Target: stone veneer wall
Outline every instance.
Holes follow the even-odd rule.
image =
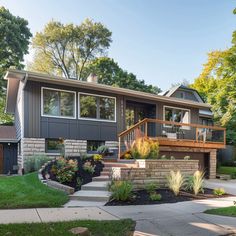
[[[157,182],[161,186],[166,186],[167,181],[166,178],[171,169],[175,171],[180,170],[183,175],[188,176],[193,175],[194,172],[198,170],[198,160],[136,160],[137,167],[132,168],[112,167],[112,177],[115,179],[124,180],[128,180],[132,182],[135,188],[139,188],[144,187],[145,184],[151,182]]]
[[[65,155],[68,156],[78,156],[82,153],[86,153],[87,151],[87,141],[85,140],[64,140],[65,150]]]

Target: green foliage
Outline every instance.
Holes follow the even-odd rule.
[[[22,63],[24,59],[24,55],[28,53],[28,49],[29,41],[30,37],[32,36],[28,27],[28,22],[24,19],[17,16],[12,15],[9,11],[3,7],[0,7],[0,33],[1,31],[0,38],[0,124],[13,124],[13,116],[5,113],[6,86],[7,81],[2,79],[8,69],[11,67],[14,67],[18,69],[22,69],[23,65]]]
[[[133,73],[129,73],[121,68],[113,59],[106,57],[99,57],[101,58],[97,58],[87,65],[84,71],[84,76],[82,77],[86,78],[90,73],[95,73],[98,77],[98,82],[102,84],[110,85],[111,86],[124,88],[150,93],[157,94],[161,92],[160,88],[150,85],[145,84],[145,80],[138,80],[134,74]]]
[[[56,164],[56,176],[57,180],[61,183],[71,182],[76,173],[77,170],[78,172],[78,165],[77,160],[68,159],[70,160],[68,160],[62,157],[60,158],[58,158]]]
[[[155,201],[160,201],[162,198],[161,194],[158,194],[154,192],[152,193],[151,193],[149,197],[150,197],[150,200]]]
[[[125,157],[123,158],[127,160],[132,159],[132,157],[130,153],[125,153],[123,157]]]
[[[228,166],[222,166],[218,167],[217,171],[219,174],[223,174],[230,175],[232,179],[236,179],[236,167]]]
[[[94,167],[90,161],[86,161],[83,165],[83,169],[89,173],[93,174],[95,170],[95,165]]]
[[[86,160],[91,158],[95,155],[91,154],[89,154],[85,153],[81,155],[81,160]]]
[[[64,24],[55,21],[51,21],[47,24],[42,32],[38,32],[33,39],[33,47],[36,51],[34,61],[31,65],[29,65],[32,70],[44,72],[51,74],[51,73],[68,78],[82,79],[82,76],[85,65],[99,56],[103,55],[109,47],[111,42],[111,32],[102,24],[98,22],[94,22],[89,19],[87,19],[79,25],[69,24]],[[48,65],[42,65],[46,63]]]
[[[50,160],[52,159],[44,155],[36,155],[34,156],[33,156],[26,158],[24,165],[25,174],[26,173],[28,173],[38,171],[42,166],[44,164]]]
[[[184,160],[190,160],[191,157],[190,156],[186,156],[185,155]]]
[[[219,196],[225,195],[226,193],[224,189],[225,188],[217,188],[213,190],[213,194]]]
[[[138,159],[156,159],[158,158],[159,150],[159,143],[156,141],[151,140],[153,139],[149,139],[145,137],[143,138],[139,138],[134,141],[131,147],[131,149],[130,151],[133,158]]]
[[[82,185],[83,181],[78,177],[77,176],[76,183],[76,184],[79,189]]]
[[[227,216],[233,217],[236,217],[236,207],[234,206],[229,206],[231,207],[227,207],[212,209],[207,210],[203,213],[218,215]]]
[[[194,174],[194,175],[189,177],[187,182],[186,185],[186,189],[190,191],[194,191],[192,192],[196,195],[200,192],[204,192],[203,186],[204,182],[204,173],[200,171],[196,171]]]
[[[169,175],[167,177],[167,183],[169,188],[175,195],[175,196],[179,195],[180,190],[182,186],[183,186],[185,181],[184,182],[184,178],[180,171],[175,172],[171,170]]]
[[[132,193],[133,187],[131,183],[127,181],[113,181],[112,185],[110,187],[111,194],[111,198],[112,200],[123,201],[127,201],[132,198]]]
[[[149,182],[151,183],[146,184],[145,188],[146,190],[149,194],[154,193],[155,193],[155,191],[159,188],[158,183],[154,182]]]
[[[175,160],[175,158],[176,157],[172,156],[171,155],[170,160]]]
[[[99,154],[104,154],[105,155],[109,153],[109,147],[108,147],[104,145],[103,145],[99,147],[98,146],[97,152],[98,150]]]
[[[94,154],[93,157],[94,161],[101,161],[103,157],[102,155],[98,154]]]
[[[166,155],[162,155],[161,158],[161,160],[167,160]]]

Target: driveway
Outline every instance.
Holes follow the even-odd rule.
[[[215,188],[219,188],[221,187],[225,189],[227,193],[230,193],[236,195],[236,180],[226,180],[213,179],[209,180],[205,180],[205,185],[206,187],[214,189]]]
[[[135,235],[145,235],[176,236],[193,236],[200,235],[198,236],[225,235],[236,235],[236,218],[216,216],[201,213],[209,208],[231,206],[236,199],[236,197],[230,197],[228,198],[206,200],[200,200],[170,204],[169,204],[138,206],[105,206],[100,208],[118,218],[131,218],[137,222],[136,229],[140,233]]]

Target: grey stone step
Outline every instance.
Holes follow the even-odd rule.
[[[99,202],[104,201],[108,201],[110,196],[110,193],[107,191],[99,191],[85,190],[81,190],[76,192],[72,195],[70,195],[70,199],[72,200],[89,201]]]
[[[105,175],[103,176],[94,177],[92,181],[94,182],[101,181],[109,181],[110,179],[108,175],[107,176]]]
[[[98,190],[102,191],[106,191],[107,189],[107,188],[109,181],[98,181],[94,182],[91,182],[87,184],[83,185],[82,184],[81,190],[89,190],[100,191]]]
[[[99,174],[102,176],[105,176],[103,175],[109,176],[110,175],[110,171],[103,171]]]
[[[97,207],[104,206],[106,203],[106,201],[85,201],[75,200],[71,200],[65,204],[64,207]]]

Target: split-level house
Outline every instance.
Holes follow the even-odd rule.
[[[51,156],[60,156],[59,143],[64,142],[65,154],[69,156],[77,156],[81,153],[95,149],[101,145],[106,145],[117,152],[117,157],[119,161],[135,139],[135,135],[138,129],[147,137],[159,140],[160,155],[173,156],[178,159],[187,156],[199,160],[199,167],[205,170],[208,177],[214,178],[216,174],[216,150],[225,147],[225,132],[224,128],[213,126],[211,106],[203,101],[197,91],[183,86],[178,86],[161,95],[157,95],[121,88],[109,86],[97,83],[95,76],[90,76],[87,81],[81,81],[31,72],[10,69],[5,76],[8,84],[7,91],[6,112],[14,114],[17,146],[17,154],[16,161],[20,171],[23,167],[24,160],[30,156],[41,154]]]

